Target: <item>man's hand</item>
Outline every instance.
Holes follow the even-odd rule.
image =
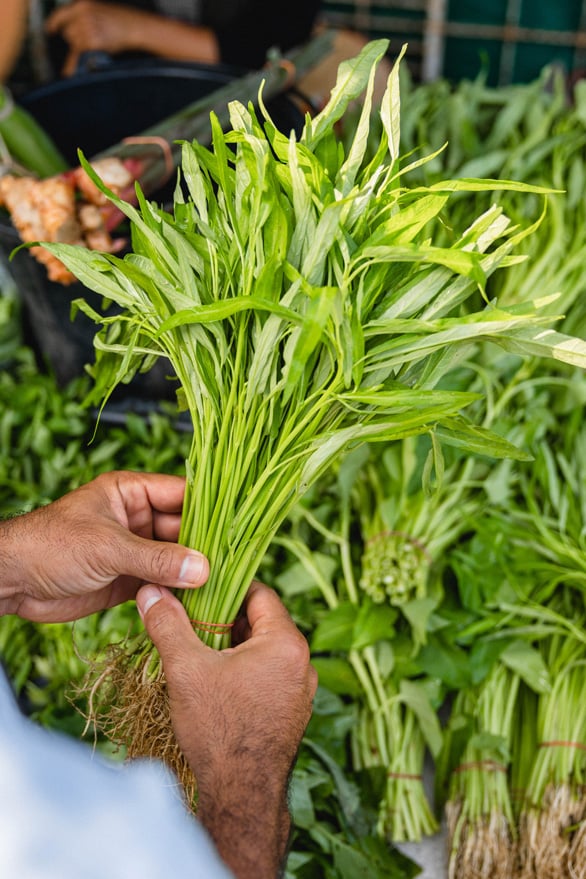
[[[209,571],[207,559],[199,553],[177,545],[185,483],[183,478],[167,475],[114,472],[103,475],[47,506],[7,521],[0,523],[0,613],[14,613],[37,622],[52,622],[72,620],[134,598],[141,583],[155,581],[173,588],[199,587],[206,581]]]
[[[206,27],[193,26],[167,16],[121,4],[105,3],[98,0],[75,0],[58,7],[47,19],[46,26],[48,34],[58,34],[67,42],[69,50],[62,72],[62,76],[70,76],[76,73],[81,55],[86,52],[101,51],[113,56],[127,52],[142,52],[165,58],[206,63],[218,63],[220,59],[218,45],[213,31]]]
[[[256,582],[248,591],[244,616],[235,628],[235,646],[218,652],[204,645],[194,632],[182,604],[167,590],[148,584],[137,593],[137,603],[148,632],[162,658],[169,694],[171,715],[176,738],[198,781],[198,816],[212,836],[222,857],[239,879],[274,879],[278,876],[286,853],[290,827],[287,796],[289,778],[309,717],[318,679],[305,640],[274,591]]]
[[[96,0],[76,0],[73,2],[58,6],[47,19],[46,29],[49,34],[58,34],[69,44],[69,52],[62,74],[68,77],[76,72],[80,57],[84,52],[101,51],[114,55],[141,47],[137,43],[143,22],[150,24],[153,15],[127,6],[100,2]]]

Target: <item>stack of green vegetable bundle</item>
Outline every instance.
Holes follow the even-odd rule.
[[[583,338],[586,328],[583,269],[586,246],[584,218],[586,151],[585,83],[580,80],[570,88],[560,70],[546,69],[533,84],[489,90],[481,79],[452,86],[443,81],[414,87],[402,118],[404,143],[432,147],[448,142],[447,149],[417,171],[427,185],[445,175],[496,174],[552,186],[565,194],[551,195],[538,232],[527,241],[528,262],[492,277],[488,289],[507,303],[558,293],[564,317],[562,328]],[[485,536],[460,547],[456,568],[467,583],[461,602],[468,607],[472,583],[489,579],[485,603],[502,593],[515,569],[517,591],[535,603],[532,625],[556,622],[572,656],[581,649],[582,590],[574,588],[583,580],[584,491],[583,441],[577,431],[585,399],[583,374],[529,361],[510,385],[499,406],[511,403],[526,414],[525,446],[534,450],[536,464],[497,468],[487,485],[492,513],[497,505],[502,509]],[[563,671],[561,644],[545,639],[531,643],[515,709],[512,751],[502,736],[500,762],[509,762],[508,780],[514,813],[513,836],[519,839],[517,866],[524,876],[582,875],[577,848],[581,843],[583,814],[579,806],[582,765],[581,756],[586,739],[580,727],[581,708],[559,700],[574,677],[584,687],[580,660],[568,661]],[[508,214],[524,222],[538,219],[542,207],[534,199],[503,192],[500,198]],[[515,538],[522,518],[524,554],[505,560],[505,536]],[[462,224],[468,211],[485,207],[483,194],[460,203]],[[550,595],[530,591],[550,564]],[[498,368],[484,360],[481,367],[498,378]],[[478,844],[474,852],[479,863],[487,849]],[[564,746],[543,744],[548,741],[572,742]],[[555,729],[542,727],[547,715]]]
[[[584,490],[583,429],[574,416],[566,422],[563,436],[541,438],[535,445],[535,465],[523,472],[517,485],[509,484],[507,499],[490,507],[468,542],[454,548],[452,556],[464,608],[475,612],[479,621],[456,636],[461,646],[469,645],[491,663],[491,674],[480,686],[480,699],[494,675],[515,672],[518,680],[500,696],[491,695],[496,727],[475,718],[480,727],[472,730],[478,748],[475,759],[478,770],[490,759],[500,768],[502,795],[500,801],[490,794],[491,777],[480,771],[477,786],[492,809],[507,817],[509,845],[515,867],[521,877],[581,875],[583,860],[584,781],[586,738],[582,693],[586,679],[584,660]],[[448,749],[452,752],[442,769],[452,771],[449,798],[453,802],[456,791],[454,770],[461,761],[462,738],[474,715],[460,708],[467,695],[461,691],[451,717]],[[578,405],[573,414],[583,415],[583,401],[579,403],[582,378],[566,378],[564,390],[554,379],[548,401],[555,411],[554,394]],[[456,795],[466,808],[472,808],[474,791],[468,778]],[[483,862],[487,846],[472,845],[477,863]],[[453,838],[454,860],[462,855],[457,837]],[[454,869],[453,875],[478,875],[469,869]],[[477,583],[475,596],[469,584]]]

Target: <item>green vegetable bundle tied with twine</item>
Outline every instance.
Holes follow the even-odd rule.
[[[307,117],[301,137],[276,131],[260,97],[258,112],[235,101],[229,105],[232,129],[225,133],[212,113],[212,147],[185,142],[172,214],[138,196],[138,209],[108,194],[132,224],[132,252],[122,257],[56,244],[46,245],[85,285],[121,306],[121,314],[107,318],[82,301],[77,305],[104,327],[95,339],[94,399],[106,400],[114,387],[162,356],[168,358],[178,384],[178,399],[191,415],[193,431],[180,541],[208,555],[211,575],[204,587],[181,597],[203,641],[219,649],[230,643],[230,629],[257,568],[282,522],[304,491],[347,449],[366,441],[389,441],[429,432],[436,440],[491,455],[524,457],[513,445],[475,425],[461,413],[476,395],[436,386],[477,339],[491,339],[515,350],[544,329],[538,303],[503,310],[483,297],[485,280],[492,272],[521,258],[511,252],[529,231],[513,228],[495,205],[446,246],[433,245],[434,227],[448,225],[451,193],[524,186],[502,181],[459,180],[409,189],[399,154],[399,61],[394,65],[380,109],[383,129],[375,157],[366,161],[374,74],[389,45],[385,40],[369,43],[355,59],[342,63],[328,105],[314,118]],[[101,682],[111,681],[103,696],[108,734],[126,744],[129,755],[160,755],[175,767],[191,795],[194,788],[175,748],[166,710],[164,676],[150,642],[144,638],[120,649],[92,687],[97,712]],[[335,133],[349,103],[364,93],[363,109],[350,145],[345,151]],[[554,333],[550,353],[586,366],[586,345]],[[411,168],[425,160],[411,158]]]

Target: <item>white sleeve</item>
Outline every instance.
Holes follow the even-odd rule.
[[[205,830],[187,810],[182,800],[175,777],[159,763],[139,761],[123,766],[106,761],[82,743],[43,729],[32,723],[19,712],[6,678],[0,668],[0,876],[22,879],[181,879],[233,879],[233,875],[222,862]]]

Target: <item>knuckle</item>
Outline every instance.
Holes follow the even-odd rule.
[[[283,658],[287,665],[295,668],[299,671],[303,671],[310,668],[310,651],[309,646],[306,640],[300,632],[295,632],[286,638],[282,639],[280,646]]]
[[[150,638],[156,647],[161,657],[166,673],[171,671],[177,667],[181,667],[183,652],[180,641],[176,635],[176,616],[174,607],[160,607],[167,602],[161,601],[149,609],[145,617],[145,624]]]
[[[146,613],[145,618],[145,622],[148,626],[149,633],[154,641],[157,641],[163,645],[167,643],[172,647],[177,645],[177,640],[174,636],[175,620],[178,615],[177,610],[173,604],[162,599],[156,602]]]
[[[161,602],[158,602],[148,610],[145,616],[145,621],[148,625],[149,632],[154,640],[158,640],[164,642],[169,633],[170,628],[169,617],[170,610],[160,607]]]
[[[152,556],[150,560],[150,565],[153,575],[158,579],[166,581],[176,573],[175,569],[176,567],[174,553],[172,547],[163,545],[153,547]]]
[[[316,669],[313,665],[310,665],[309,672],[309,687],[312,700],[316,693],[319,681],[318,673]]]

